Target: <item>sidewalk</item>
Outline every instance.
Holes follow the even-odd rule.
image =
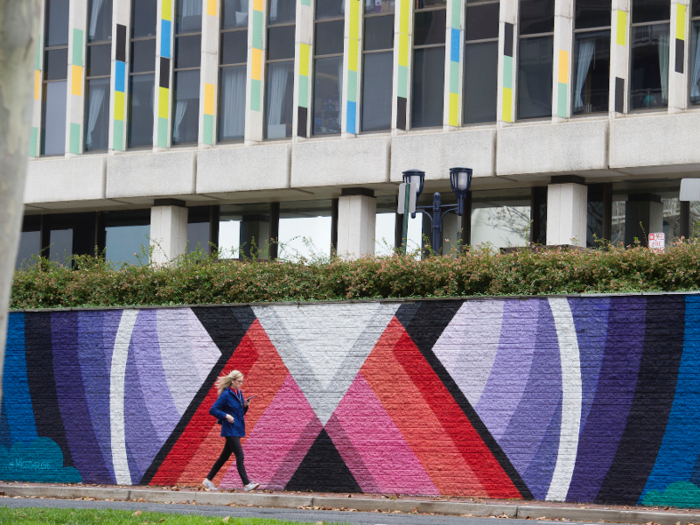
[[[261,507],[401,513],[410,513],[528,519],[566,520],[581,522],[600,522],[672,525],[700,524],[700,509],[687,510],[681,509],[569,504],[537,501],[527,502],[512,500],[492,500],[476,498],[418,497],[309,493],[273,491],[241,492],[209,492],[192,488],[168,487],[64,485],[14,482],[16,483],[0,483],[0,497],[83,499],[110,501],[132,501],[152,503],[167,503]]]

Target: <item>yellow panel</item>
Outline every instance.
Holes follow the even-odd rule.
[[[562,50],[560,50],[559,55],[559,82],[564,84],[568,84],[568,76],[569,56],[569,52]]]
[[[616,41],[618,45],[624,46],[626,43],[627,16],[627,12],[618,10],[617,13],[617,36]]]
[[[261,80],[262,62],[262,50],[257,49],[253,48],[252,51],[252,59],[251,74],[253,80]]]
[[[408,35],[410,30],[410,6],[409,2],[412,0],[399,0],[400,4],[401,15],[400,20],[400,32],[404,34]]]
[[[169,89],[161,87],[159,89],[159,105],[158,116],[162,118],[168,119],[169,113]]]
[[[72,67],[71,92],[72,94],[78,96],[82,96],[82,83],[83,79],[82,74],[83,67],[74,65]]]
[[[349,46],[348,69],[351,71],[357,71],[358,61],[358,54],[359,44],[358,40],[351,38],[349,41]]]
[[[205,83],[204,104],[204,114],[209,115],[214,115],[215,86],[213,84]]]
[[[685,40],[686,14],[686,6],[679,3],[677,6],[676,31],[676,38],[683,41]]]
[[[207,0],[207,15],[212,16],[216,17],[217,13],[217,0]]]
[[[408,56],[409,38],[407,34],[400,33],[399,38],[400,42],[399,43],[399,65],[403,66],[408,67]]]
[[[450,93],[449,108],[449,125],[455,127],[459,126],[459,95],[454,93]]]
[[[310,45],[306,44],[300,43],[300,57],[299,74],[303,76],[309,76],[309,59]]]
[[[264,5],[263,0],[254,0],[254,10],[258,11],[263,12],[264,8]]]
[[[36,100],[39,100],[40,96],[41,75],[41,71],[35,70],[35,76],[34,95]]]
[[[114,109],[114,116],[115,120],[124,121],[124,92],[115,92]]]
[[[162,0],[161,17],[163,20],[172,21],[172,0]]]
[[[502,120],[506,122],[512,122],[512,88],[503,88],[503,95],[502,116]]]
[[[358,0],[350,0],[350,21],[349,38],[359,38],[359,5],[360,5]]]

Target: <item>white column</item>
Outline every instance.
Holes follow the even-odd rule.
[[[66,157],[83,154],[83,127],[85,103],[84,99],[86,42],[87,0],[72,0],[69,7],[69,37],[67,99]]]
[[[517,25],[519,4],[518,0],[501,0],[499,15],[498,89],[497,102],[497,127],[506,127],[515,121],[515,97],[516,93],[515,84],[517,79],[516,75],[517,45]]]
[[[630,0],[612,0],[610,79],[609,118],[615,118],[627,112],[629,87],[628,82],[629,72],[629,41],[630,23],[629,8]]]
[[[168,264],[180,255],[184,253],[187,245],[187,235],[188,211],[184,202],[168,199],[160,201],[156,200],[155,205],[151,209],[150,238],[150,244],[153,249],[152,262],[156,264]]]
[[[547,245],[562,245],[571,244],[582,247],[586,247],[587,221],[587,189],[582,178],[574,176],[563,176],[559,177],[552,177],[552,183],[548,186],[547,205]]]
[[[200,100],[203,101],[200,111],[199,126],[199,148],[207,148],[216,144],[216,140],[218,97],[219,52],[220,4],[217,0],[204,0],[202,22],[201,74],[200,79]]]
[[[120,152],[126,150],[127,132],[127,111],[129,66],[126,59],[128,55],[131,18],[131,0],[114,0],[113,6],[112,45],[111,55],[112,59],[110,99],[110,118],[109,147],[110,153]]]
[[[688,104],[688,79],[686,73],[688,69],[688,54],[689,14],[688,0],[672,0],[671,5],[670,33],[669,38],[669,69],[668,92],[668,113],[675,113],[685,110]]]
[[[37,35],[37,44],[35,61],[34,82],[34,97],[32,117],[32,126],[30,131],[29,152],[30,157],[40,157],[40,147],[42,108],[42,103],[41,105],[43,84],[42,80],[43,66],[43,58],[44,36],[43,32],[44,28],[45,0],[40,0],[39,26],[39,32]]]
[[[571,51],[573,35],[573,0],[555,0],[554,46],[553,67],[552,113],[554,122],[560,121],[570,117],[571,67],[572,62]]]
[[[155,104],[154,119],[154,137],[153,141],[154,151],[160,151],[169,148],[171,143],[170,128],[173,73],[172,60],[174,48],[175,12],[176,2],[169,0],[159,0],[157,11],[156,50],[156,61],[154,95]]]
[[[461,0],[451,0],[447,2],[446,15],[446,31],[445,62],[443,127],[447,131],[451,128],[458,128],[462,123],[462,82],[464,39],[463,22],[465,15],[465,2]]]
[[[361,90],[360,82],[362,69],[362,23],[364,11],[363,4],[360,0],[348,0],[349,6],[345,11],[344,61],[343,68],[343,84],[341,100],[341,135],[345,138],[353,138],[359,131],[360,115],[359,94]]]
[[[313,69],[313,60],[312,56],[314,29],[314,11],[310,0],[298,0],[297,7],[295,38],[295,68],[293,104],[296,109],[293,115],[292,138],[294,142],[301,142],[310,136],[312,102],[311,104]]]
[[[349,190],[343,190],[344,194],[340,196],[338,207],[338,241],[337,250],[338,256],[352,258],[356,258],[375,253],[376,200],[372,190],[354,188]]]
[[[245,144],[257,144],[263,140],[264,120],[265,82],[266,35],[267,1],[263,0],[249,1],[247,75],[246,106],[245,133]]]
[[[395,11],[394,63],[393,86],[392,134],[402,133],[410,127],[410,106],[412,67],[412,52],[413,0],[396,0]]]

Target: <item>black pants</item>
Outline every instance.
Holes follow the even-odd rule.
[[[244,456],[240,440],[240,437],[234,436],[225,437],[226,441],[223,451],[215,463],[206,478],[211,481],[230,457],[232,453],[235,454],[237,469],[244,486],[249,484],[250,482],[245,469],[244,462]]]

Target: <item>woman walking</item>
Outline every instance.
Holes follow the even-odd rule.
[[[221,436],[227,440],[220,456],[203,482],[206,488],[214,491],[218,490],[212,481],[218,472],[230,457],[232,453],[235,454],[237,469],[243,483],[245,491],[250,491],[255,489],[260,485],[249,480],[244,465],[244,456],[240,441],[241,437],[245,436],[245,426],[244,415],[248,409],[252,396],[246,400],[240,389],[244,381],[243,373],[235,369],[227,375],[218,378],[216,385],[220,396],[210,409],[210,414],[219,419],[222,425]]]

